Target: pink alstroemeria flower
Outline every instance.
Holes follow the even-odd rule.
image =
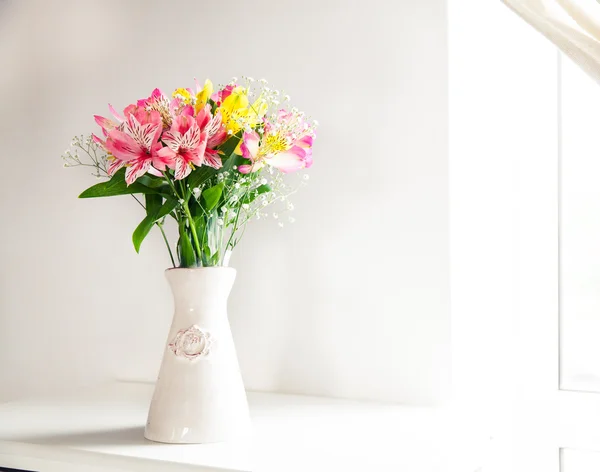
[[[157,153],[162,147],[158,141],[162,130],[162,123],[160,115],[157,111],[147,112],[141,108],[138,113],[130,113],[128,119],[121,127],[110,130],[105,143],[105,149],[115,158],[108,170],[109,176],[123,166],[128,166],[124,177],[128,186],[141,176],[150,170],[153,165],[156,170],[165,170],[167,165],[171,166],[173,162],[169,157],[161,156]],[[142,119],[141,123],[138,118]]]
[[[204,164],[205,164],[216,169],[222,168],[222,162],[218,152],[215,148],[224,142],[227,138],[227,132],[225,127],[222,123],[222,119],[220,113],[217,112],[214,116],[211,113],[211,109],[210,105],[207,105],[199,111],[196,117],[197,123],[201,131],[206,131],[207,135],[207,143],[204,155]]]
[[[97,115],[93,115],[96,122],[102,129],[104,136],[106,137],[110,131],[118,127],[120,123],[124,122],[124,118],[115,110],[113,106],[109,104],[109,110],[118,122],[117,123],[107,118]]]
[[[145,108],[157,102],[158,102],[162,101],[165,97],[165,96],[160,89],[156,88],[155,88],[149,97],[144,99],[139,99],[137,102],[137,106],[140,107]]]
[[[299,143],[292,145],[289,149],[279,152],[270,152],[268,145],[260,144],[260,137],[255,130],[250,132],[245,132],[243,136],[243,141],[240,147],[243,157],[250,160],[252,164],[239,166],[238,170],[244,174],[258,171],[267,164],[278,169],[284,173],[290,173],[308,167],[312,164],[312,159],[310,151]],[[307,143],[302,142],[303,145]]]
[[[208,138],[207,130],[201,131],[194,117],[186,114],[176,116],[170,130],[163,133],[162,140],[167,146],[159,150],[158,154],[161,158],[174,161],[175,165],[175,179],[178,180],[185,178],[192,170],[194,165],[199,166],[203,164],[205,151]]]

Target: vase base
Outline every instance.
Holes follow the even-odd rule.
[[[229,442],[237,441],[249,438],[250,436],[249,427],[246,431],[227,434],[215,435],[206,434],[202,435],[198,434],[194,434],[188,431],[181,431],[181,435],[174,432],[172,434],[154,434],[146,429],[144,433],[144,438],[150,441],[165,444],[207,444]]]

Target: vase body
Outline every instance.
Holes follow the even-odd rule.
[[[227,314],[227,300],[235,279],[236,270],[227,266],[189,269],[170,269],[166,271],[166,277],[172,289],[175,305],[175,311],[149,412],[145,433],[147,439],[160,442],[181,444],[192,443],[206,443],[226,441],[248,434],[250,423],[247,401]]]

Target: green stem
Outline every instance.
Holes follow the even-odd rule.
[[[241,203],[236,207],[237,209],[236,216],[231,233],[224,250],[222,263],[229,247],[230,246],[235,235],[238,229],[238,224],[241,212],[242,212],[242,203]],[[245,197],[249,194],[250,188],[250,186],[243,194],[240,200],[240,202],[243,202]],[[233,246],[232,249],[233,251]]]
[[[187,201],[185,201],[182,205],[184,209],[185,213],[187,217],[194,242],[196,251],[198,256],[198,260],[200,260],[202,254],[201,247],[198,237],[196,229]]]
[[[132,194],[133,195],[131,195],[134,199],[145,211],[146,209],[145,207],[141,202],[136,196]]]
[[[162,173],[164,177],[165,178],[172,189],[175,195],[178,199],[181,198],[178,193],[173,182],[172,181],[166,171],[163,171]]]
[[[168,250],[170,258],[175,269],[176,265],[172,252],[170,245],[163,228],[163,224],[159,222],[156,223],[160,230]]]

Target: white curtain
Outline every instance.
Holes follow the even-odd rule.
[[[535,28],[549,39],[598,82],[600,81],[600,0],[501,0]]]

